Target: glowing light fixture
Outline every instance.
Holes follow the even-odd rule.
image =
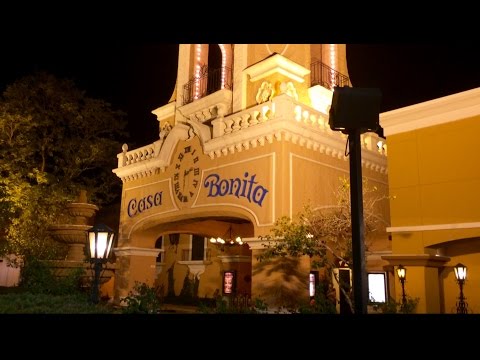
[[[220,250],[224,251],[224,245],[232,246],[237,245],[243,245],[244,243],[241,237],[239,236],[235,237],[232,237],[232,227],[230,226],[228,231],[225,233],[224,238],[220,237],[216,238],[212,237],[208,240],[213,244],[220,245]]]
[[[379,151],[381,152],[383,147],[383,143],[381,140],[377,142],[377,146],[378,150]]]
[[[92,295],[91,299],[93,303],[99,303],[99,285],[100,273],[104,264],[108,262],[114,240],[114,233],[112,229],[103,224],[99,224],[92,227],[87,234],[87,254],[89,261],[94,267],[94,279],[92,287]]]

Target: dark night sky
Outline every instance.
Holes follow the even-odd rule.
[[[158,138],[158,124],[152,110],[167,103],[173,90],[177,68],[178,45],[172,44],[148,42],[128,42],[114,41],[98,42],[38,41],[27,46],[11,45],[2,52],[10,55],[0,58],[0,91],[17,78],[37,70],[46,70],[60,77],[72,78],[79,88],[86,90],[88,96],[106,99],[116,108],[122,109],[128,114],[130,138],[128,142],[130,149],[150,143]],[[347,62],[352,83],[357,87],[379,87],[382,92],[382,112],[470,89],[480,86],[480,52],[475,45],[461,44],[417,44],[361,44],[347,45]]]

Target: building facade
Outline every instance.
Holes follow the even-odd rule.
[[[114,171],[123,183],[118,245],[116,249],[115,300],[118,304],[138,282],[160,286],[166,296],[185,295],[210,298],[220,295],[244,295],[262,299],[270,306],[281,306],[288,299],[309,299],[309,259],[281,259],[277,262],[259,263],[256,256],[264,247],[263,237],[269,234],[276,220],[282,216],[294,216],[308,204],[315,208],[334,206],[340,177],[349,177],[349,163],[345,153],[347,135],[330,130],[328,116],[334,86],[349,86],[345,45],[331,44],[253,44],[182,44],[179,48],[177,80],[175,90],[168,104],[152,111],[159,121],[159,140],[131,151],[126,144],[118,157],[118,166]],[[386,151],[383,139],[372,133],[362,134],[362,169],[364,177],[384,195],[388,185]],[[367,268],[369,272],[385,274],[382,256],[390,254],[391,244],[385,231],[387,224],[371,240],[367,255]],[[389,205],[387,200],[378,206],[381,217],[388,220]],[[386,279],[383,284],[393,286],[392,279]],[[219,238],[227,242],[219,244]]]
[[[417,313],[456,313],[460,291],[454,273],[454,266],[460,263],[467,266],[467,277],[463,289],[467,302],[469,313],[480,313],[480,294],[476,289],[480,280],[480,190],[480,170],[478,158],[478,140],[477,132],[480,128],[480,88],[471,90],[421,103],[381,114],[380,123],[388,140],[388,156],[391,226],[387,229],[392,235],[392,254],[383,256],[395,270],[400,264],[407,269],[405,290],[408,295],[419,300]],[[397,285],[397,299],[401,296],[400,289]]]

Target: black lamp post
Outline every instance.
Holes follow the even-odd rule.
[[[365,257],[362,178],[361,157],[361,140],[360,135],[368,131],[376,131],[379,126],[379,120],[381,93],[379,89],[374,88],[334,87],[331,107],[329,113],[329,125],[332,130],[348,134],[348,145],[350,160],[350,186],[352,241],[353,275],[353,289],[355,314],[367,314],[368,290]]]
[[[100,275],[103,265],[106,264],[109,259],[114,239],[114,233],[112,229],[103,224],[93,226],[88,232],[87,237],[87,248],[88,260],[94,267],[94,279],[92,289],[91,301],[95,304],[99,302],[99,285]]]
[[[408,270],[401,265],[399,265],[397,269],[397,275],[401,283],[402,289],[402,309],[404,309],[406,305],[406,295],[405,291],[406,271]]]
[[[466,297],[464,297],[463,290],[463,286],[465,282],[467,273],[467,268],[464,264],[459,263],[454,267],[455,275],[456,279],[459,285],[460,290],[459,301],[456,303],[457,313],[466,314],[468,313],[468,305],[466,301]]]

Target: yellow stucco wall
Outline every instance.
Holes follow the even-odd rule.
[[[478,142],[477,135],[480,130],[480,116],[468,118],[388,136],[388,151],[390,195],[395,198],[390,202],[391,214],[391,222],[393,227],[465,223],[477,222],[480,217],[480,167],[476,166],[478,162]],[[420,298],[418,312],[437,313],[454,313],[459,290],[454,277],[453,266],[460,262],[468,266],[468,275],[465,291],[470,309],[474,312],[480,312],[480,294],[473,290],[472,284],[479,280],[479,229],[457,229],[393,233],[392,251],[394,255],[409,254],[439,254],[450,258],[445,267],[437,268],[418,266],[410,266],[408,274],[408,294]],[[400,294],[397,286],[397,297]]]
[[[480,201],[480,167],[475,166],[478,151],[477,146],[477,133],[480,129],[480,118],[477,117],[394,135],[388,138],[389,150],[389,175],[390,193],[395,199],[391,201],[391,212],[392,226],[405,226],[473,222],[480,218],[480,209],[477,205]],[[406,251],[410,247],[416,254],[419,250],[413,244],[422,244],[417,246],[429,246],[436,242],[449,241],[453,238],[436,233],[427,233],[425,242],[423,237],[415,239],[401,239],[401,235],[393,235],[400,240],[393,244],[395,252]],[[455,230],[457,237],[473,235],[471,230]],[[405,246],[400,244],[406,241],[410,244]],[[431,237],[437,237],[437,241]],[[423,235],[419,234],[412,237]]]

